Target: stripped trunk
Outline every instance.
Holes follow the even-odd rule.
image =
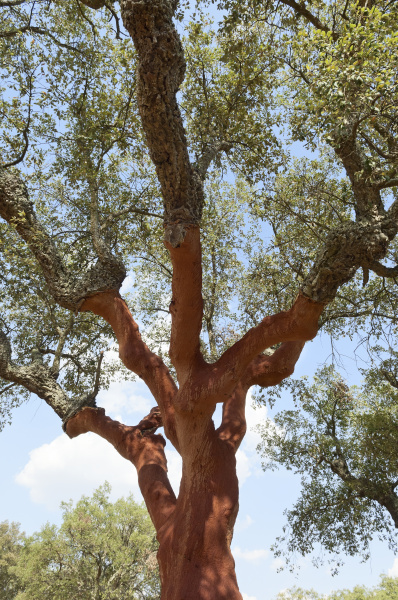
[[[67,421],[65,429],[70,438],[91,430],[109,441],[123,457],[132,462],[137,469],[139,485],[156,530],[159,543],[158,559],[162,586],[162,600],[241,600],[230,547],[238,506],[238,486],[235,454],[246,432],[245,409],[246,396],[250,385],[274,385],[291,374],[306,340],[314,336],[323,305],[299,296],[290,310],[265,319],[231,347],[213,364],[206,363],[200,351],[200,334],[202,317],[201,270],[199,228],[191,228],[186,232],[184,242],[177,248],[169,247],[173,265],[173,297],[171,306],[172,322],[170,356],[176,369],[178,386],[174,381],[162,360],[150,351],[141,339],[138,328],[122,298],[115,292],[102,293],[87,299],[81,310],[90,310],[106,319],[113,329],[119,342],[119,354],[125,365],[144,380],[158,404],[136,427],[126,426],[106,416],[102,408],[85,407]],[[164,448],[166,440],[155,431],[162,426],[167,437],[181,456],[183,465],[181,484],[177,499],[169,482]],[[212,417],[218,403],[222,404],[223,411],[221,424],[216,430]],[[260,352],[276,342],[283,342],[271,356]]]
[[[179,496],[173,516],[158,530],[159,549],[158,556],[162,585],[162,600],[241,600],[235,573],[235,564],[230,549],[234,525],[238,509],[238,483],[236,475],[236,462],[233,448],[218,438],[211,423],[207,422],[207,430],[201,439],[198,436],[187,453],[183,453],[183,471]]]

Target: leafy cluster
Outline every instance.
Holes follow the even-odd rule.
[[[60,528],[47,523],[40,531],[28,537],[20,533],[17,524],[2,523],[0,531],[1,550],[0,563],[1,578],[0,583],[1,597],[5,600],[45,599],[62,600],[67,597],[87,599],[110,600],[126,599],[133,600],[159,600],[159,580],[156,559],[156,543],[153,528],[146,510],[134,502],[132,496],[112,503],[109,499],[110,487],[106,484],[94,492],[92,497],[84,497],[73,506],[72,502],[62,503],[63,521]]]

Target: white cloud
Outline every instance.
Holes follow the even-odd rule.
[[[106,409],[106,413],[114,418],[120,417],[120,413],[125,414],[136,414],[139,418],[137,422],[147,414],[155,403],[149,399],[134,393],[134,382],[122,381],[120,382],[113,382],[110,386],[108,390],[102,390],[98,397],[98,405]]]
[[[392,568],[388,570],[388,576],[391,577],[398,577],[398,557],[394,560]]]
[[[250,515],[246,515],[243,519],[243,517],[238,517],[234,529],[236,533],[241,532],[245,530],[251,526],[254,522]]]
[[[71,440],[64,434],[54,439],[51,443],[45,444],[31,451],[29,461],[15,479],[18,484],[28,488],[32,502],[45,505],[47,509],[54,510],[58,508],[61,501],[71,499],[76,500],[80,498],[82,494],[89,494],[106,480],[112,485],[112,498],[126,496],[132,492],[138,502],[143,500],[139,491],[137,477],[135,469],[131,463],[121,457],[110,444],[95,434],[88,433]]]
[[[242,593],[243,600],[257,600],[255,596],[249,596],[248,594],[244,593]]]
[[[266,549],[248,550],[242,550],[237,546],[232,549],[233,556],[237,559],[242,559],[251,562],[256,562],[263,559],[267,558],[269,553]]]

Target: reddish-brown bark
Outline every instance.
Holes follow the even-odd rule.
[[[238,508],[238,486],[235,455],[246,431],[245,402],[250,385],[270,386],[280,382],[292,372],[306,340],[314,337],[323,305],[299,295],[290,310],[266,318],[231,347],[213,364],[206,363],[200,351],[200,337],[203,308],[201,289],[201,254],[199,228],[191,225],[182,236],[183,241],[176,247],[166,242],[173,264],[172,299],[170,309],[172,321],[170,357],[177,374],[178,388],[162,360],[149,350],[141,338],[138,328],[124,300],[115,292],[109,291],[86,299],[81,308],[101,316],[112,326],[118,341],[120,357],[126,366],[140,376],[148,386],[159,406],[136,426],[125,426],[107,417],[102,409],[85,408],[67,422],[66,431],[71,438],[90,430],[107,439],[120,454],[135,465],[141,490],[157,532],[159,543],[158,558],[162,584],[162,600],[241,600],[236,578],[230,544]],[[164,426],[166,436],[182,456],[183,468],[180,489],[177,499],[168,480],[164,438],[155,432],[159,426]],[[222,424],[216,430],[212,418],[217,402],[223,406]],[[261,354],[266,348],[281,343],[272,356]]]

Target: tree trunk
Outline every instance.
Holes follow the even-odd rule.
[[[235,563],[230,550],[234,524],[238,510],[238,482],[236,474],[236,464],[234,448],[226,442],[219,439],[214,429],[213,423],[209,422],[207,434],[202,437],[200,446],[193,443],[186,454],[183,450],[183,472],[178,500],[173,514],[158,531],[158,538],[160,545],[158,555],[162,586],[162,600],[242,600],[235,573]]]

